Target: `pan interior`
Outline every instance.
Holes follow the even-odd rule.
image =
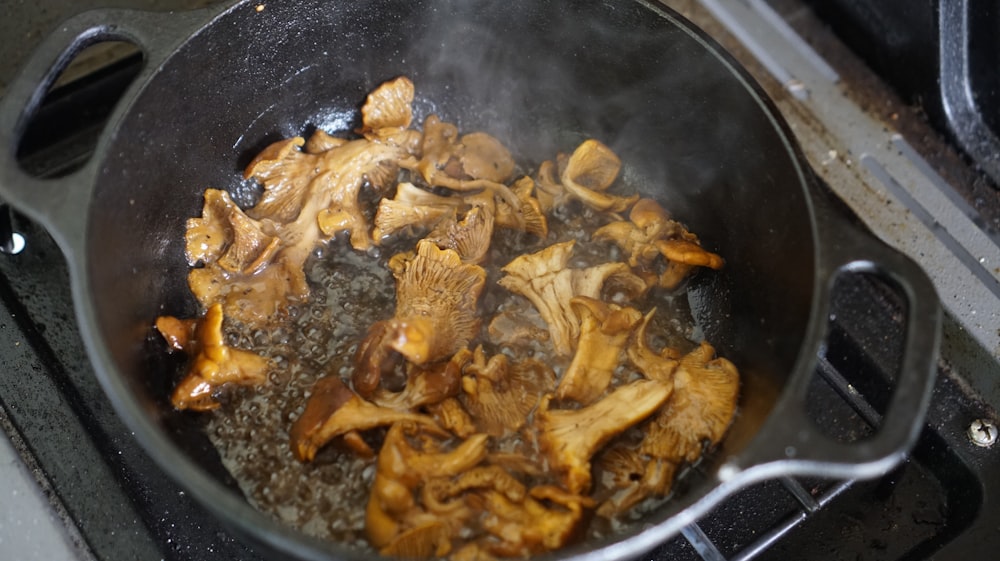
[[[814,282],[814,242],[806,191],[786,139],[753,89],[695,34],[640,1],[554,2],[385,1],[327,2],[315,1],[268,3],[262,12],[243,2],[200,31],[153,76],[124,117],[104,159],[88,218],[86,257],[96,323],[113,362],[105,375],[123,377],[130,392],[111,398],[139,404],[178,447],[227,486],[232,482],[214,457],[196,416],[174,413],[165,400],[179,363],[164,359],[150,326],[157,315],[195,316],[197,308],[187,289],[183,241],[185,220],[200,213],[204,188],[224,188],[245,199],[250,188],[241,178],[241,170],[258,150],[275,140],[321,128],[344,130],[357,124],[357,109],[368,91],[387,79],[406,74],[417,85],[419,118],[433,111],[465,131],[485,130],[512,147],[518,160],[534,164],[589,137],[601,139],[623,158],[623,181],[658,201],[728,262],[721,273],[699,276],[687,289],[694,315],[706,337],[741,368],[743,383],[740,414],[721,450],[704,468],[750,445],[791,371],[806,331]]]

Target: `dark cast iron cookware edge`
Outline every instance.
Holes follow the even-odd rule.
[[[293,531],[248,506],[192,417],[171,410],[164,397],[173,373],[149,348],[152,320],[160,314],[193,315],[198,310],[187,288],[183,244],[184,220],[199,213],[205,187],[225,188],[245,202],[253,189],[238,174],[255,152],[272,141],[321,127],[333,132],[351,129],[365,94],[386,79],[405,74],[416,82],[418,120],[434,111],[464,130],[486,130],[514,148],[520,160],[535,163],[592,135],[609,144],[624,159],[623,181],[661,202],[728,261],[722,272],[697,277],[686,292],[696,320],[709,341],[742,368],[740,413],[722,444],[683,485],[684,489],[633,531],[552,554],[551,558],[620,559],[640,555],[675,534],[733,491],[762,479],[794,474],[863,479],[881,474],[903,459],[920,431],[936,366],[941,310],[931,283],[911,261],[861,229],[826,197],[775,108],[744,70],[705,34],[667,8],[642,1],[490,2],[303,1],[246,3],[188,13],[160,14],[112,10],[87,12],[68,21],[42,43],[0,104],[0,196],[46,227],[67,255],[78,323],[99,380],[120,414],[156,462],[233,530],[275,557],[365,559],[364,554]],[[871,273],[895,289],[906,301],[905,342],[894,393],[877,434],[851,445],[831,441],[806,416],[805,392],[824,341],[831,289],[838,274]],[[70,59],[85,46],[101,40],[130,40],[144,51],[144,68],[118,105],[87,164],[66,177],[39,180],[24,173],[15,161],[18,141],[47,88]]]

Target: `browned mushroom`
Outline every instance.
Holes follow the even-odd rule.
[[[421,158],[403,158],[399,160],[400,167],[419,173],[423,180],[431,187],[440,187],[463,193],[478,193],[484,191],[502,199],[515,210],[520,210],[521,201],[504,182],[509,179],[514,169],[513,161],[508,150],[495,138],[485,133],[473,133],[459,138],[457,128],[453,124],[441,121],[436,115],[430,115],[425,119],[420,147]]]
[[[222,328],[224,318],[221,305],[217,304],[210,307],[201,320],[181,320],[167,316],[157,319],[156,326],[173,349],[187,351],[192,357],[188,373],[175,388],[170,400],[175,408],[205,411],[220,407],[214,393],[225,384],[257,385],[265,382],[270,361],[252,352],[230,347],[224,344]]]
[[[674,463],[666,460],[645,456],[637,450],[623,446],[617,446],[606,451],[595,464],[595,471],[600,474],[601,481],[608,484],[610,495],[602,501],[596,512],[600,517],[611,518],[624,514],[644,500],[651,497],[662,498],[670,492],[677,467]]]
[[[427,183],[432,186],[440,186],[462,191],[485,187],[490,184],[502,184],[509,180],[515,168],[515,163],[509,151],[498,139],[484,132],[474,132],[459,137],[457,127],[442,121],[435,115],[430,115],[425,119],[423,140],[421,146],[421,160],[415,166]]]
[[[717,270],[722,268],[724,261],[719,255],[704,250],[697,242],[683,239],[671,239],[667,240],[657,240],[656,246],[664,257],[671,261],[688,265],[705,267]]]
[[[643,198],[636,202],[629,213],[629,220],[615,221],[595,230],[592,235],[592,239],[612,241],[622,249],[630,266],[635,267],[650,266],[661,253],[653,243],[658,240],[682,236],[686,232],[679,224],[673,221],[663,207],[653,199]]]
[[[189,219],[187,224],[185,254],[190,265],[201,263],[218,263],[220,267],[229,272],[251,274],[268,263],[277,247],[277,238],[264,233],[260,224],[248,217],[232,200],[226,191],[214,189],[207,189],[204,194],[204,203],[202,217]]]
[[[375,225],[373,236],[375,243],[381,243],[385,238],[401,233],[412,234],[417,231],[429,231],[444,219],[455,216],[462,202],[461,198],[438,195],[420,188],[409,182],[398,183],[393,199],[384,198],[380,201],[374,221]]]
[[[264,185],[264,192],[257,204],[243,213],[222,191],[208,190],[202,217],[188,221],[187,250],[189,261],[201,261],[204,266],[191,271],[188,284],[204,307],[221,301],[226,315],[248,324],[261,325],[268,322],[291,301],[308,297],[309,290],[303,268],[316,245],[342,231],[349,232],[354,249],[365,249],[371,245],[368,221],[357,197],[363,185],[383,190],[395,177],[398,159],[406,153],[393,145],[364,139],[340,142],[317,133],[313,153],[300,151],[305,139],[297,137],[276,142],[263,150],[246,168],[245,177],[259,180]]]
[[[517,198],[519,202],[519,207],[512,207],[503,197],[496,197],[496,224],[500,227],[518,230],[534,235],[541,239],[545,239],[548,234],[548,222],[541,203],[535,195],[535,182],[527,175],[517,180],[511,187],[511,191]]]
[[[312,135],[307,139],[303,147],[304,151],[310,154],[318,154],[345,144],[349,140],[342,138],[335,137],[321,129],[316,129]]]
[[[396,393],[381,386],[371,395],[371,401],[380,406],[406,411],[441,402],[448,398],[456,396],[461,390],[463,368],[472,360],[472,352],[467,349],[462,349],[449,360],[423,366],[411,365],[404,388]]]
[[[289,432],[292,451],[300,461],[308,462],[314,459],[318,450],[337,437],[356,431],[362,431],[399,422],[408,422],[437,429],[436,425],[430,417],[375,405],[363,399],[350,390],[338,376],[326,376],[315,383],[303,413],[293,424]]]
[[[436,404],[431,404],[426,407],[429,413],[441,427],[461,438],[467,438],[478,431],[472,419],[457,398],[447,398]]]
[[[384,371],[394,359],[393,350],[411,363],[419,365],[448,358],[466,346],[479,330],[479,319],[476,309],[478,299],[485,282],[485,272],[480,266],[464,263],[454,250],[439,248],[433,243],[421,240],[417,245],[416,253],[401,260],[393,271],[397,282],[395,315],[392,319],[374,324],[356,354],[356,369],[352,379],[355,390],[366,396],[376,389]]]
[[[500,285],[527,298],[537,309],[547,324],[556,353],[563,356],[571,354],[579,335],[579,321],[570,304],[572,297],[583,296],[598,299],[606,283],[617,281],[619,285],[644,289],[645,283],[633,274],[625,263],[607,263],[583,269],[568,269],[568,264],[575,242],[571,240],[552,245],[538,252],[517,257],[501,269],[507,275],[498,281]]]
[[[409,127],[412,120],[412,103],[414,99],[415,89],[412,81],[405,77],[399,77],[384,83],[369,93],[364,104],[361,109],[363,124],[362,132],[375,132],[385,129],[399,129]]]
[[[446,555],[451,549],[450,538],[464,524],[464,520],[434,515],[418,504],[417,491],[423,483],[433,477],[452,477],[467,471],[481,462],[487,454],[487,435],[473,435],[451,450],[444,450],[430,440],[422,439],[425,449],[418,449],[407,440],[403,423],[393,424],[387,433],[377,460],[375,475],[366,511],[365,531],[369,542],[383,554],[400,551],[399,540],[419,540],[419,543],[408,543],[405,549],[425,557]]]
[[[464,217],[460,220],[454,215],[439,222],[425,239],[444,249],[454,249],[461,258],[463,262],[477,264],[483,260],[489,249],[494,229],[494,209],[490,206],[474,206],[465,213]]]
[[[695,461],[700,457],[706,445],[714,445],[721,441],[735,414],[739,384],[739,375],[735,366],[725,358],[716,358],[714,347],[703,341],[699,346],[681,358],[674,374],[674,393],[663,408],[650,423],[648,435],[642,441],[640,451],[651,457],[666,459],[676,463]]]
[[[462,380],[463,392],[460,399],[471,416],[480,432],[499,437],[517,431],[527,422],[528,415],[537,405],[541,395],[554,385],[555,373],[545,364],[537,360],[527,359],[511,364],[506,355],[498,354],[487,359],[480,345],[475,351],[472,362],[466,368],[466,374]]]
[[[225,315],[243,323],[263,323],[278,310],[286,294],[297,291],[290,286],[291,280],[264,271],[274,261],[281,244],[278,238],[264,232],[265,226],[247,216],[231,199],[226,191],[207,189],[204,195],[202,217],[189,219],[187,223],[185,253],[190,265],[203,265],[190,271],[188,281],[192,292],[206,309],[216,303],[222,303]]]
[[[648,340],[647,329],[656,311],[655,308],[644,316],[636,331],[636,335],[627,349],[628,358],[643,374],[646,378],[660,381],[666,383],[673,383],[674,373],[679,363],[680,353],[669,347],[664,348],[659,354],[648,346]]]
[[[559,178],[562,185],[569,194],[595,210],[611,212],[621,212],[627,209],[638,200],[639,195],[617,196],[605,192],[615,182],[621,167],[621,161],[611,149],[596,139],[588,139],[579,145],[570,156],[565,165],[560,171]]]
[[[644,419],[657,410],[671,394],[672,389],[670,385],[650,380],[639,380],[617,388],[597,402],[576,410],[549,410],[550,395],[543,398],[535,414],[535,425],[539,443],[549,462],[550,467],[560,475],[563,486],[570,492],[576,494],[589,492],[591,484],[590,458],[612,438]]]
[[[697,236],[688,231],[683,225],[670,219],[668,213],[653,199],[639,199],[630,211],[629,220],[612,222],[596,230],[592,235],[592,239],[612,241],[624,251],[630,266],[639,270],[646,270],[652,267],[656,258],[661,255],[667,262],[657,281],[658,285],[669,290],[675,288],[698,266],[718,270],[725,264],[721,257],[702,248]]]
[[[559,183],[557,164],[551,160],[547,160],[541,163],[536,173],[537,200],[543,213],[547,213],[568,203],[572,198],[571,194]]]
[[[564,373],[556,390],[556,397],[560,399],[570,399],[585,405],[590,403],[604,393],[611,381],[615,370],[620,363],[620,356],[634,328],[642,318],[642,314],[634,308],[623,307],[587,297],[573,297],[570,302],[581,321],[579,342],[571,364]]]
[[[585,520],[585,510],[594,505],[589,497],[568,493],[553,486],[539,486],[531,489],[529,496],[520,501],[512,500],[500,492],[489,490],[480,493],[484,502],[484,509],[490,514],[483,519],[483,528],[496,539],[479,541],[480,545],[492,554],[508,557],[527,557],[564,547],[576,538]]]
[[[467,491],[475,489],[492,489],[502,494],[510,500],[515,501],[520,501],[527,497],[527,490],[523,484],[501,467],[496,465],[485,465],[471,468],[453,478],[436,478],[427,482],[424,487],[424,504],[434,504],[439,505]]]

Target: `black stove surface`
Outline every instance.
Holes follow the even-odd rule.
[[[152,462],[117,416],[93,374],[75,323],[66,268],[59,250],[42,228],[14,214],[12,226],[27,241],[23,251],[0,257],[0,424],[43,485],[53,505],[79,533],[81,559],[260,560],[261,556],[235,538]],[[670,542],[641,558],[654,560],[843,559],[989,559],[1000,549],[1000,511],[996,510],[999,449],[974,446],[966,432],[976,419],[996,419],[1000,385],[976,389],[952,366],[947,352],[941,363],[926,424],[911,458],[881,479],[863,482],[792,478],[764,482],[736,494]],[[899,302],[877,281],[860,275],[841,278],[836,289],[830,338],[814,377],[808,405],[814,420],[836,438],[847,441],[859,440],[877,429],[883,403],[890,392],[901,340]],[[56,140],[73,149],[51,151],[52,142],[34,138],[23,159],[39,174],[57,173],[84,157],[93,126]],[[105,86],[113,88],[129,70],[128,64],[107,70]],[[978,353],[958,339],[946,342],[950,353]],[[51,106],[50,111],[79,112],[71,104]],[[962,330],[948,322],[946,337]],[[94,81],[78,85],[91,91]],[[68,90],[59,102],[74,98]]]

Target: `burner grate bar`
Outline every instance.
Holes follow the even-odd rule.
[[[830,362],[822,352],[817,361],[817,372],[869,426],[875,429],[881,424],[882,416]]]
[[[790,476],[780,478],[780,482],[784,487],[799,503],[807,514],[811,514],[820,508],[820,504],[816,500],[801,484]]]
[[[726,561],[726,559],[716,546],[697,523],[693,523],[682,529],[681,533],[687,540],[704,561]]]
[[[786,490],[802,505],[802,509],[781,521],[754,541],[729,558],[728,561],[750,561],[763,553],[803,522],[811,515],[835,499],[850,488],[856,482],[852,480],[845,480],[837,482],[815,498],[795,479],[789,477],[780,479]],[[715,561],[716,558],[703,557],[704,561]],[[806,504],[815,505],[810,507]]]
[[[786,492],[794,498],[799,507],[797,511],[777,523],[753,541],[728,558],[723,555],[719,548],[697,524],[692,524],[682,530],[682,534],[704,561],[749,561],[762,554],[791,531],[851,487],[856,480],[843,480],[835,482],[818,495],[814,495],[796,479],[789,475],[778,479]],[[840,398],[858,414],[862,421],[877,430],[881,423],[882,416],[827,358],[824,350],[817,358],[816,374],[829,385]]]

